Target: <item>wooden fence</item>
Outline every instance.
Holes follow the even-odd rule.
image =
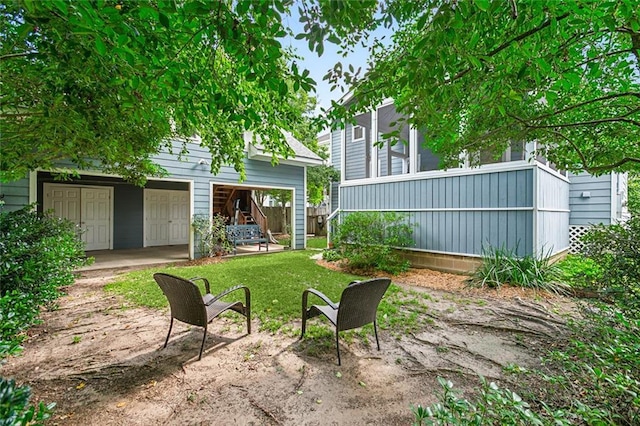
[[[280,207],[261,207],[267,217],[270,230],[273,234],[282,233],[288,233],[290,229],[283,229],[283,222],[290,226],[291,215],[291,211],[290,207],[286,207],[284,210],[286,217],[283,221],[283,209]],[[329,213],[327,207],[309,207],[307,210],[307,234],[326,235],[326,220]]]

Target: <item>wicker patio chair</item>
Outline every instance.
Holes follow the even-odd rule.
[[[306,320],[323,314],[335,327],[336,345],[339,366],[341,363],[338,338],[340,331],[349,330],[373,323],[377,347],[380,351],[377,329],[376,315],[378,306],[392,280],[385,278],[377,278],[364,281],[355,281],[343,290],[339,303],[334,303],[325,295],[319,291],[311,288],[304,291],[302,297],[302,322],[301,339],[304,335],[306,330]],[[327,305],[313,305],[308,307],[307,300],[310,293],[322,299]]]
[[[204,327],[204,334],[198,360],[201,359],[207,332],[208,324],[215,318],[227,310],[232,310],[246,317],[248,334],[251,333],[250,298],[250,291],[248,287],[240,285],[229,288],[214,296],[210,292],[210,284],[206,278],[198,277],[186,279],[163,273],[155,273],[154,278],[169,301],[171,312],[171,320],[169,330],[164,346],[166,348],[171,332],[174,318],[185,323],[197,326]],[[239,301],[227,302],[220,299],[232,292],[241,289],[245,290],[245,304]],[[207,294],[203,296],[194,281],[203,280]]]

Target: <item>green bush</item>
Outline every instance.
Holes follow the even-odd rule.
[[[623,224],[609,225],[598,225],[589,230],[582,238],[584,245],[583,251],[586,256],[594,261],[601,268],[602,272],[597,281],[599,287],[604,296],[625,311],[632,311],[637,318],[640,314],[640,214]]]
[[[571,424],[567,413],[560,410],[554,412],[549,409],[545,409],[543,414],[536,413],[528,403],[521,398],[518,394],[507,389],[501,389],[494,382],[488,384],[483,378],[481,391],[475,402],[460,398],[454,389],[452,383],[441,378],[437,378],[443,390],[440,402],[428,407],[416,406],[411,408],[415,419],[414,425],[541,425],[566,425]]]
[[[579,255],[569,255],[557,264],[560,271],[560,280],[570,285],[572,289],[590,290],[594,290],[598,287],[598,283],[602,274],[602,268],[592,259]]]
[[[349,268],[365,270],[376,269],[394,274],[408,270],[409,262],[405,260],[397,253],[396,249],[410,246],[415,243],[412,238],[413,229],[406,221],[406,215],[390,212],[354,212],[345,216],[340,224],[335,225],[333,240],[334,246],[341,251],[343,257],[347,259]]]
[[[35,323],[41,306],[49,307],[59,295],[59,288],[73,283],[74,279],[73,270],[88,263],[84,256],[83,243],[79,240],[75,226],[72,222],[37,213],[31,205],[14,212],[0,212],[0,298],[0,358],[19,349],[19,344],[24,336],[20,333]]]
[[[232,251],[232,247],[226,236],[226,220],[222,215],[216,214],[210,220],[208,216],[202,215],[194,215],[192,226],[195,232],[200,256],[207,257],[226,254]]]
[[[484,247],[483,252],[482,263],[466,281],[469,286],[480,287],[498,288],[503,285],[508,285],[563,293],[567,291],[568,287],[560,281],[561,274],[557,265],[550,263],[550,252],[538,258],[530,255],[519,257],[514,251],[503,248]]]
[[[43,425],[45,420],[51,417],[55,403],[45,404],[41,401],[37,407],[29,404],[29,400],[32,392],[28,386],[17,387],[14,380],[10,380],[0,377],[0,426],[6,426],[27,425],[34,426]]]
[[[543,397],[585,408],[582,415],[589,424],[610,424],[629,425],[640,424],[640,370],[638,366],[640,349],[640,319],[626,315],[611,305],[597,304],[584,309],[581,318],[571,324],[572,337],[564,344],[550,353],[546,362],[553,374],[543,374],[542,377],[548,384]],[[580,391],[579,395],[574,394],[576,390]]]

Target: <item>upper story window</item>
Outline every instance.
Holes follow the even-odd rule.
[[[357,141],[364,141],[365,139],[365,130],[364,126],[356,125],[352,127],[352,139],[354,142]]]

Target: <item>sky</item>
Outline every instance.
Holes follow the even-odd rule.
[[[324,75],[338,62],[342,62],[344,70],[351,64],[354,68],[363,67],[362,74],[365,70],[369,53],[368,48],[365,48],[360,45],[356,47],[353,53],[351,53],[345,58],[338,53],[339,47],[329,42],[325,42],[323,55],[319,58],[317,53],[310,51],[306,40],[297,40],[293,37],[288,37],[283,42],[284,47],[293,47],[298,55],[303,59],[297,62],[301,68],[305,68],[310,71],[310,75],[316,82],[318,104],[317,113],[321,107],[328,108],[331,104],[331,100],[338,100],[345,94],[339,89],[332,91],[328,82],[323,80]],[[298,19],[297,9],[292,12],[292,16],[284,20],[284,24],[289,26],[295,34],[303,32],[303,26]],[[385,38],[390,39],[390,29],[380,28],[371,34],[370,39],[377,37],[388,36]]]

